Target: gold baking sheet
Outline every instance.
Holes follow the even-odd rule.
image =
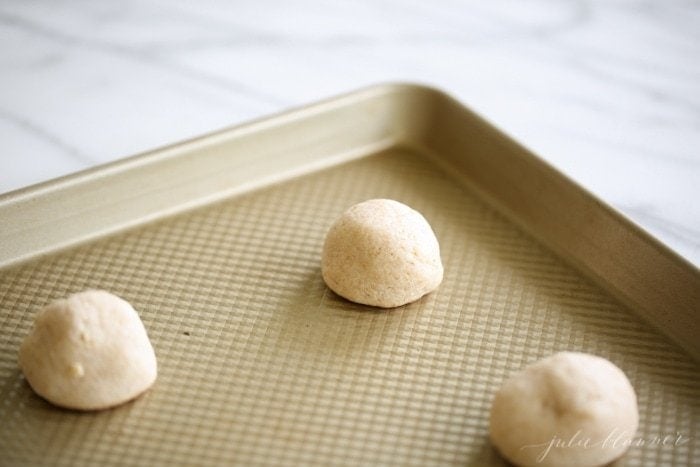
[[[307,130],[322,134],[362,98],[368,112],[355,117],[372,120],[374,131],[357,127],[363,144],[316,139],[314,144],[297,144],[294,138],[280,142],[288,152],[313,153],[313,160],[262,158],[257,166],[230,165],[231,172],[211,173],[212,187],[187,185],[203,169],[190,163],[213,154],[207,138],[170,149],[172,155],[149,155],[0,199],[3,230],[19,233],[47,227],[47,218],[18,221],[39,206],[47,216],[56,215],[56,230],[4,245],[0,285],[0,465],[418,465],[503,465],[486,438],[491,394],[510,373],[535,360],[561,350],[580,350],[609,358],[627,373],[638,394],[641,417],[638,441],[617,465],[693,465],[700,456],[700,372],[682,339],[698,335],[693,327],[675,343],[676,330],[642,320],[632,292],[595,260],[595,249],[583,259],[561,234],[550,243],[547,230],[519,207],[506,201],[510,182],[490,193],[479,181],[489,174],[465,175],[456,160],[471,157],[458,138],[420,139],[399,123],[417,95],[428,116],[411,130],[436,131],[457,107],[423,88],[387,86],[346,97],[271,122],[257,122],[257,131],[234,129],[230,141],[222,134],[212,138],[231,148],[244,137],[251,152],[211,156],[211,165],[255,157],[266,132],[318,118]],[[158,355],[159,376],[155,386],[140,399],[108,411],[85,413],[56,409],[32,393],[17,368],[16,353],[37,309],[51,300],[88,288],[105,288],[129,300],[140,313]],[[319,272],[320,251],[326,229],[343,210],[356,202],[378,197],[398,199],[422,212],[434,228],[441,245],[446,279],[437,291],[415,303],[390,311],[348,303],[325,288]],[[698,284],[697,272],[613,214],[616,227],[666,258],[655,265],[676,270],[678,286],[691,290]],[[139,206],[122,207],[136,202],[123,184],[155,169],[168,174],[151,197],[171,191],[164,201],[142,198]],[[536,181],[545,193],[550,188],[589,198],[559,175],[551,188],[545,177]],[[597,228],[609,211],[595,201],[585,223]],[[97,180],[105,197],[75,200]],[[503,158],[508,151],[521,174],[520,153],[503,141]],[[632,242],[622,255],[654,256]],[[691,291],[678,299],[691,309],[698,304]],[[84,215],[90,202],[103,218]],[[218,175],[231,181],[227,188],[216,187]],[[376,101],[394,102],[385,114]],[[596,238],[597,232],[581,230],[581,238]],[[659,443],[662,436],[671,436],[680,442]],[[82,229],[60,224],[78,221]]]

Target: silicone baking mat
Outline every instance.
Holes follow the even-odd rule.
[[[290,180],[0,271],[0,465],[103,465],[500,465],[504,463],[488,442],[488,412],[493,392],[508,375],[529,363],[560,350],[580,350],[609,358],[627,373],[638,394],[641,419],[636,441],[618,465],[691,465],[700,458],[700,391],[698,366],[684,352],[510,222],[419,152],[396,148]],[[140,313],[158,355],[159,376],[155,386],[141,398],[109,411],[84,413],[56,409],[33,394],[17,368],[17,351],[37,309],[51,300],[88,288],[105,288],[129,300]],[[320,253],[326,229],[341,212],[354,203],[379,196],[399,200],[422,212],[432,225],[441,244],[446,279],[437,291],[415,303],[389,311],[349,303],[326,289],[319,272]],[[664,435],[677,441],[662,445]]]

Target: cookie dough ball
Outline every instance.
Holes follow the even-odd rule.
[[[567,466],[590,467],[604,465],[623,455],[638,427],[638,412],[636,395],[628,379],[620,369],[604,358],[582,353],[561,352],[532,364],[506,381],[495,396],[490,414],[490,435],[492,442],[502,455],[515,464],[522,466]]]
[[[341,215],[328,231],[323,248],[321,269],[324,281],[337,294],[349,300],[363,304],[387,308],[400,306],[414,301],[437,288],[443,277],[443,269],[438,242],[429,224],[421,214],[400,202],[387,199],[373,199],[354,205]]]
[[[53,404],[67,408],[83,410],[104,409],[124,403],[146,391],[155,381],[157,373],[156,357],[144,327],[137,313],[128,302],[106,291],[89,290],[53,302],[39,311],[32,329],[21,345],[19,353],[19,364],[29,384],[35,392]]]

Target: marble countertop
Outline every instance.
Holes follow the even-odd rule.
[[[391,81],[415,81],[439,87],[461,100],[695,264],[700,263],[700,3],[684,1],[551,0],[486,2],[450,0],[425,2],[415,0],[343,1],[326,2],[149,0],[114,2],[29,0],[0,3],[0,192],[5,192],[373,83]]]

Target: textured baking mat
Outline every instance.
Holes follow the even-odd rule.
[[[637,442],[618,465],[692,465],[700,456],[700,392],[698,367],[685,353],[517,228],[420,154],[397,148],[250,193],[0,272],[0,465],[51,465],[71,466],[236,464],[241,465],[502,465],[487,439],[488,411],[493,392],[508,374],[539,358],[564,349],[591,352],[611,359],[628,374],[638,394],[642,418]],[[37,309],[51,300],[87,288],[105,288],[129,300],[141,314],[158,355],[160,372],[156,385],[144,397],[112,410],[84,414],[55,408],[33,394],[17,368],[16,353]],[[352,304],[328,292],[320,276],[319,257],[325,231],[336,216],[353,203],[376,197],[395,198],[421,211],[431,223],[441,243],[446,278],[438,291],[411,305],[387,311]],[[677,441],[660,443],[665,435]]]

